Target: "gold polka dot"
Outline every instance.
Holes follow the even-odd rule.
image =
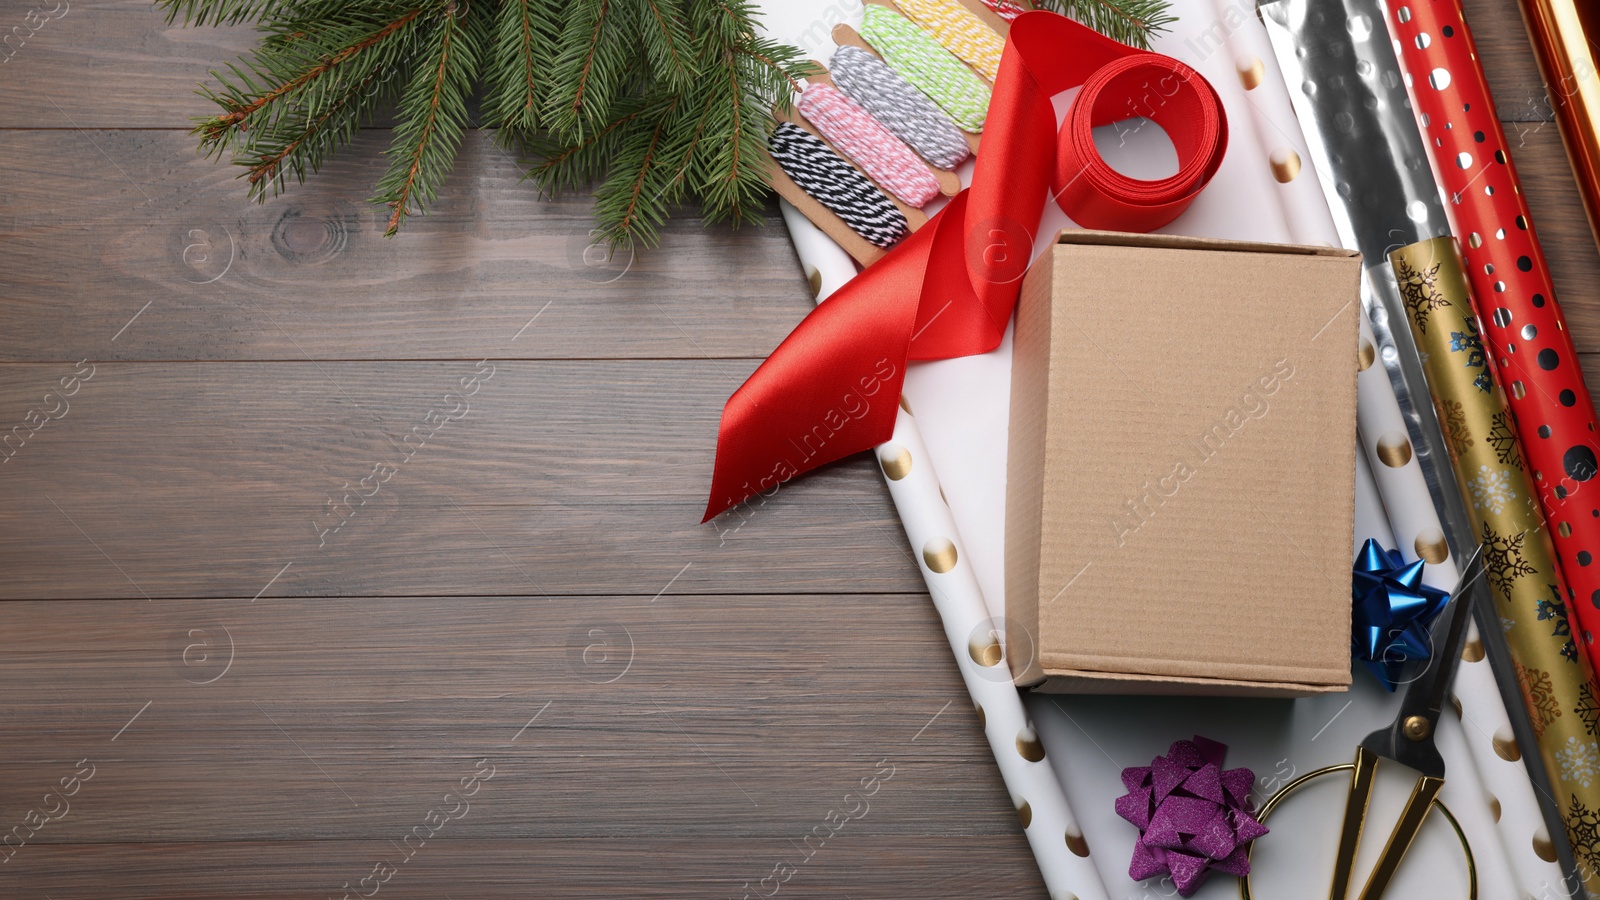
[[[1557,531],[1559,535],[1564,538],[1571,537],[1572,529],[1569,522],[1563,522],[1558,525]]]
[[[1463,648],[1462,659],[1467,662],[1477,662],[1485,659],[1485,650],[1481,640],[1475,637],[1468,639]]]
[[[1458,698],[1452,695],[1448,698],[1453,708],[1458,719],[1463,718],[1463,712],[1461,703]]]
[[[1377,440],[1376,450],[1377,456],[1383,464],[1391,468],[1399,468],[1405,466],[1412,458],[1412,448],[1406,435],[1402,432],[1394,431],[1383,435]]]
[[[1483,242],[1480,234],[1476,232],[1472,232],[1469,237],[1468,242],[1470,247],[1474,249],[1479,248]]]
[[[1265,75],[1264,63],[1260,58],[1251,54],[1242,54],[1236,60],[1236,68],[1241,84],[1246,91],[1252,90],[1257,87],[1263,82]]]
[[[980,728],[986,727],[986,715],[982,706],[978,704],[975,704],[975,708],[978,720],[980,724]]]
[[[1492,745],[1497,755],[1508,761],[1518,761],[1521,757],[1520,749],[1515,739],[1511,734],[1508,726],[1498,729],[1492,739]]]
[[[1045,758],[1045,750],[1040,741],[1034,728],[1029,725],[1025,725],[1016,737],[1016,745],[1018,753],[1025,759],[1031,762],[1039,762]]]
[[[969,656],[978,664],[985,667],[992,667],[1001,662],[1003,655],[1002,649],[993,631],[981,636],[975,636],[969,643]]]
[[[1525,385],[1520,380],[1512,382],[1512,394],[1515,399],[1520,400],[1524,398],[1526,393]]]
[[[1090,849],[1088,843],[1075,823],[1069,823],[1065,833],[1065,842],[1070,851],[1075,855],[1081,857],[1089,857]]]
[[[899,399],[899,407],[909,415],[914,415],[908,400],[902,394]]]
[[[1534,835],[1532,841],[1533,850],[1538,857],[1547,862],[1557,862],[1557,856],[1554,844],[1544,827],[1540,826]]]
[[[1281,183],[1287,183],[1295,179],[1301,171],[1301,159],[1296,151],[1290,148],[1279,148],[1271,152],[1269,160],[1274,178]]]
[[[910,473],[912,466],[912,457],[907,449],[890,444],[879,447],[878,456],[881,467],[887,478],[893,481],[899,481]]]
[[[923,558],[930,571],[941,574],[951,571],[957,563],[957,551],[954,545],[949,539],[941,537],[935,537],[926,542],[923,548]]]
[[[1358,371],[1363,371],[1369,368],[1375,360],[1375,348],[1372,343],[1363,337],[1360,341],[1358,349]]]
[[[1027,801],[1022,801],[1017,808],[1017,814],[1023,828],[1028,828],[1031,823],[1032,817],[1031,808]]]
[[[1441,530],[1437,528],[1427,528],[1419,532],[1414,542],[1414,549],[1418,557],[1430,564],[1438,564],[1444,562],[1449,556],[1448,544]]]
[[[819,296],[822,286],[821,276],[819,271],[813,267],[807,266],[806,269],[807,280],[811,291],[812,298],[815,299]]]
[[[1500,801],[1491,793],[1488,798],[1491,812],[1495,822],[1499,822],[1502,815],[1502,809]]]

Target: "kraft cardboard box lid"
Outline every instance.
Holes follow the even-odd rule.
[[[1291,696],[1345,688],[1350,681],[1350,558],[1352,549],[1359,255],[1345,250],[1154,235],[1065,230],[1025,279],[1016,319],[1007,497],[1007,613],[1032,636],[1033,651],[1012,658],[1016,680],[1043,690]]]

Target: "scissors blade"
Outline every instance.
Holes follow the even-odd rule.
[[[1471,612],[1478,599],[1477,593],[1486,589],[1481,544],[1469,560],[1448,607],[1432,628],[1433,648],[1423,674],[1406,687],[1396,719],[1387,727],[1371,733],[1360,745],[1381,757],[1399,762],[1426,776],[1443,779],[1444,763],[1434,743],[1436,725],[1460,660]]]

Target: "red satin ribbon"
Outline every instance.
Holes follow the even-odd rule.
[[[1219,167],[1228,141],[1225,114],[1215,91],[1193,68],[1166,56],[1127,47],[1057,14],[1031,11],[1014,20],[1000,66],[972,184],[921,229],[814,310],[729,399],[723,413],[706,520],[805,471],[882,443],[891,436],[907,360],[941,359],[989,352],[1000,343],[1028,265],[1045,201],[1050,194],[1077,224],[1091,228],[1144,232],[1166,225],[1185,210]],[[1091,128],[1139,116],[1153,120],[1165,130],[1178,152],[1178,173],[1156,181],[1135,180],[1112,170],[1095,149]],[[1056,138],[1051,96],[1082,85]]]

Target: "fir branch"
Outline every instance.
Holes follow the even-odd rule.
[[[580,188],[603,176],[616,154],[618,146],[630,133],[630,126],[646,112],[646,107],[635,98],[618,105],[616,118],[573,143],[565,144],[545,138],[532,140],[528,144],[538,160],[527,174],[540,185],[545,195],[553,195],[563,190]]]
[[[213,72],[223,86],[221,92],[209,92],[210,98],[225,110],[224,115],[203,119],[194,130],[204,147],[222,148],[231,139],[244,132],[263,130],[267,123],[255,121],[260,115],[272,119],[293,108],[299,100],[316,101],[325,84],[343,74],[341,67],[352,64],[363,69],[358,78],[385,59],[380,55],[369,55],[369,51],[404,38],[423,10],[415,5],[389,20],[375,23],[359,15],[355,21],[340,22],[325,29],[319,44],[264,44],[253,59],[245,63],[248,72],[237,65],[229,66],[236,80],[232,82]],[[337,49],[327,53],[319,52],[331,37]],[[264,89],[259,82],[278,81],[273,87]],[[338,92],[339,84],[328,85],[329,91]]]
[[[347,143],[362,120],[371,118],[371,113],[383,98],[381,78],[386,74],[386,70],[375,69],[318,112],[303,114],[296,126],[282,126],[263,136],[235,161],[247,169],[246,175],[252,197],[263,201],[269,192],[274,195],[281,191],[286,168],[295,174],[299,182],[304,183],[306,168],[317,172],[325,156]]]
[[[632,125],[636,130],[632,140],[624,140],[622,152],[614,158],[610,175],[596,191],[596,217],[599,223],[598,235],[613,247],[636,240],[648,246],[657,243],[660,224],[665,220],[668,206],[681,192],[681,180],[662,163],[667,137],[675,126],[680,98],[670,95],[646,107]]]
[[[205,92],[220,110],[194,128],[204,151],[232,155],[256,200],[279,191],[291,174],[302,181],[380,110],[395,107],[396,125],[375,200],[389,205],[387,235],[434,201],[465,135],[470,97],[480,92],[483,124],[536,157],[527,174],[547,193],[594,184],[597,232],[613,243],[654,243],[673,205],[696,200],[708,222],[756,220],[763,214],[771,159],[762,151],[775,123],[773,110],[786,110],[811,66],[798,49],[763,39],[752,0],[154,0],[170,20],[195,25],[254,23],[261,36],[252,54],[226,67]],[[1172,21],[1166,0],[1040,0],[1121,41],[1141,45]]]
[[[485,75],[487,91],[484,106],[492,124],[502,131],[502,138],[519,135],[526,139],[539,130],[541,122],[541,110],[548,87],[544,79],[552,64],[554,40],[549,24],[557,19],[557,4],[551,0],[503,0],[494,23],[493,65],[488,67]]]
[[[481,18],[451,2],[435,13],[437,19],[428,38],[423,61],[402,95],[400,109],[401,120],[389,152],[391,167],[378,184],[379,194],[373,199],[392,209],[384,234],[392,237],[414,208],[420,212],[432,201],[452,163],[467,125],[467,100],[474,84],[486,37]]]
[[[587,128],[599,126],[608,120],[613,103],[623,91],[623,83],[630,73],[634,45],[623,17],[616,12],[614,0],[571,0],[566,21],[551,71],[552,89],[548,99],[545,123],[551,130],[569,139],[580,137]]]
[[[1168,0],[1037,0],[1036,6],[1065,15],[1119,42],[1144,49],[1149,49],[1150,39],[1157,33],[1165,32],[1170,24],[1176,21]]]
[[[294,4],[293,0],[156,0],[156,6],[167,11],[167,23],[171,24],[181,18],[184,25],[205,26],[236,25],[246,21],[259,21],[267,17],[275,15],[281,10]]]
[[[652,66],[652,74],[658,82],[674,90],[683,90],[695,74],[689,67],[689,58],[692,50],[679,5],[675,0],[634,0],[638,5],[641,41]]]

